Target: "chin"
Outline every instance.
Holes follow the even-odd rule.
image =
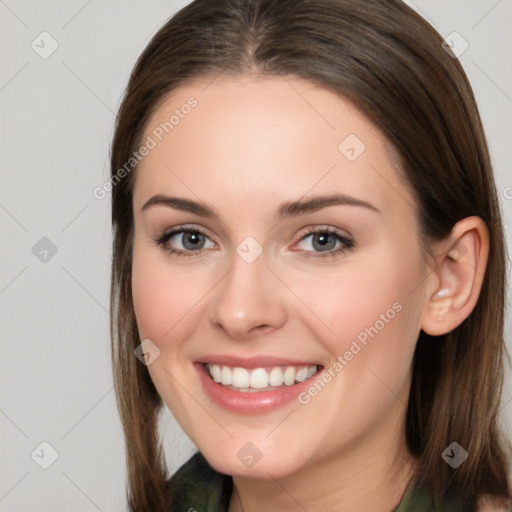
[[[292,450],[296,454],[283,452],[276,445],[260,451],[252,442],[239,442],[231,440],[230,445],[221,447],[219,445],[198,447],[201,452],[210,465],[218,472],[236,477],[261,479],[280,478],[292,474],[305,465],[306,461],[297,458],[297,449]]]

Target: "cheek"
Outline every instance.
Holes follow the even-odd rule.
[[[360,266],[352,265],[350,274],[345,272],[328,280],[328,287],[302,282],[300,294],[309,289],[308,305],[323,321],[309,320],[309,325],[330,354],[331,364],[327,369],[330,375],[325,385],[312,385],[301,398],[301,404],[305,404],[311,418],[322,416],[324,425],[336,445],[371,430],[391,414],[398,414],[408,397],[411,363],[418,333],[421,307],[419,293],[411,293],[421,274],[421,267],[416,260],[402,261],[397,257],[383,262],[379,267],[360,261]],[[318,425],[312,422],[312,428],[318,429]],[[333,447],[329,444],[327,451]]]
[[[409,279],[403,274],[396,272],[388,268],[385,273],[378,270],[373,272],[365,266],[360,269],[353,267],[349,273],[345,272],[331,276],[328,281],[328,286],[316,284],[308,280],[303,282],[303,289],[301,293],[310,309],[331,333],[333,342],[355,338],[361,333],[360,339],[364,339],[364,334],[368,328],[374,326],[379,332],[393,324],[399,323],[404,316],[401,311],[409,300],[408,294],[411,290],[407,283]]]
[[[325,280],[302,280],[299,293],[307,299],[307,306],[316,314],[314,322],[310,324],[335,361],[340,356],[347,362],[343,372],[353,374],[357,380],[357,372],[364,372],[372,368],[399,386],[399,382],[405,378],[409,369],[420,326],[421,312],[420,287],[412,293],[422,279],[421,259],[411,254],[391,250],[382,252],[378,259],[374,255],[366,261],[362,259],[350,267],[350,272],[340,271],[338,275],[332,274]]]
[[[180,339],[178,335],[194,318],[195,310],[194,305],[198,303],[206,290],[202,291],[201,281],[193,277],[188,271],[176,267],[173,269],[165,263],[165,259],[155,251],[151,251],[144,247],[139,247],[135,242],[132,272],[132,291],[135,313],[141,339],[149,338],[162,350],[166,340],[173,339]]]
[[[201,290],[200,279],[192,277],[189,271],[177,268],[171,269],[161,256],[141,244],[134,243],[132,273],[132,295],[140,340],[149,339],[159,348],[162,357],[158,357],[147,368],[155,387],[169,409],[185,431],[191,435],[194,431],[194,421],[190,420],[198,415],[195,404],[179,384],[181,382],[190,382],[196,377],[191,373],[181,373],[193,371],[183,365],[181,359],[186,359],[186,345],[187,333],[191,332],[198,321],[198,304],[205,291]]]

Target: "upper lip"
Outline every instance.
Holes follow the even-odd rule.
[[[233,367],[239,367],[251,369],[264,367],[285,366],[308,366],[315,365],[322,366],[318,363],[313,361],[304,361],[293,359],[283,358],[272,356],[263,356],[239,357],[231,355],[226,355],[219,354],[215,355],[209,355],[202,357],[197,360],[198,363],[225,365]]]

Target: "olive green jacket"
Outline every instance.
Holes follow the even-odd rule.
[[[173,501],[175,505],[172,512],[227,512],[233,485],[232,477],[218,472],[211,467],[201,453],[197,452],[184,464],[178,470],[168,482],[170,490],[174,497]],[[400,503],[393,512],[473,512],[469,509],[447,504],[435,506],[427,493],[411,488],[406,493]]]

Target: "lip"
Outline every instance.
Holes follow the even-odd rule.
[[[248,369],[282,366],[308,366],[315,365],[322,366],[319,362],[300,360],[295,360],[270,356],[239,357],[231,355],[223,355],[220,354],[216,355],[205,356],[195,362],[198,363],[203,363],[223,365],[234,367],[242,367]]]
[[[195,367],[204,390],[211,400],[221,407],[229,411],[252,416],[271,412],[293,401],[297,396],[311,385],[312,381],[316,380],[325,367],[320,366],[316,374],[312,377],[302,382],[270,391],[240,392],[228,389],[214,381],[208,374],[204,362],[193,363]],[[287,362],[283,359],[269,358],[256,358],[242,362],[239,358],[231,358],[231,360],[236,359],[236,364],[228,363],[227,358],[219,358],[215,357],[215,361],[209,358],[207,362],[211,364],[224,364],[249,368],[255,368],[269,366],[304,365],[308,363],[292,362]],[[266,364],[256,364],[257,360]]]

